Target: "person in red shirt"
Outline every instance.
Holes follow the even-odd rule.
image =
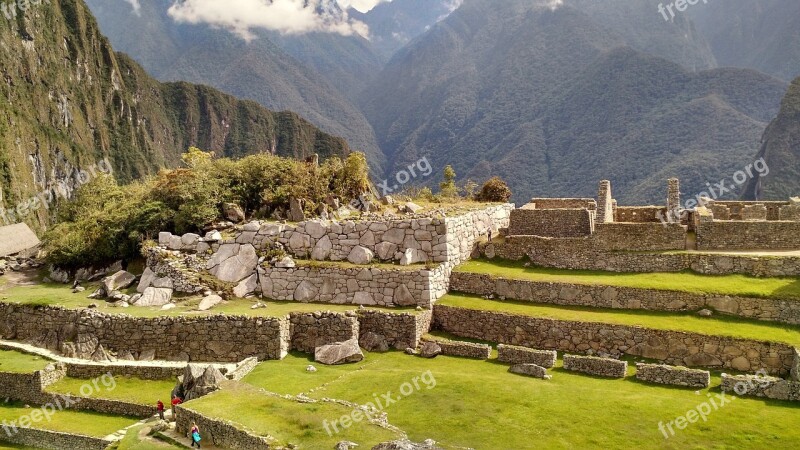
[[[172,399],[172,412],[173,420],[177,422],[176,413],[176,406],[181,404],[182,400],[178,397],[177,396]]]
[[[160,400],[158,400],[157,405],[157,409],[159,416],[161,420],[165,420],[164,411],[165,411],[165,407],[162,401]]]

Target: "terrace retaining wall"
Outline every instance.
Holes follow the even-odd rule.
[[[201,444],[211,443],[220,447],[244,450],[270,450],[270,445],[274,440],[267,437],[258,436],[223,420],[213,419],[179,405],[177,409],[176,433],[186,436],[195,422],[200,429],[203,440]]]
[[[72,450],[76,449],[87,450],[103,450],[113,443],[112,441],[99,438],[39,429],[17,427],[15,432],[10,435],[4,432],[0,437],[0,441],[31,447],[56,450]]]
[[[734,221],[700,220],[697,225],[697,250],[788,250],[800,249],[800,222],[796,221]]]
[[[492,348],[487,344],[480,344],[467,342],[442,339],[426,339],[425,341],[436,343],[441,349],[441,354],[447,356],[451,356],[485,360],[490,359]]]
[[[47,397],[43,392],[46,387],[62,379],[66,374],[66,368],[61,364],[49,364],[45,369],[29,373],[0,372],[0,399],[8,399],[30,404],[41,404],[46,403]]]
[[[430,310],[414,313],[396,313],[368,310],[361,310],[357,312],[360,326],[360,337],[369,332],[379,334],[385,337],[389,346],[401,350],[408,348],[416,348],[423,336],[429,331],[432,314]]]
[[[722,379],[720,388],[724,392],[742,396],[751,396],[786,401],[800,401],[800,382],[786,380],[779,378],[766,376],[752,375],[736,375],[722,374]]]
[[[475,310],[437,304],[434,308],[434,328],[459,336],[506,344],[567,352],[588,352],[615,355],[629,354],[657,360],[668,364],[692,367],[724,368],[747,371],[764,368],[771,374],[782,376],[788,375],[794,363],[795,349],[786,344],[748,340],[675,331],[659,330],[630,326],[599,323],[546,319],[506,313]]]
[[[591,235],[595,228],[593,214],[587,209],[540,209],[536,209],[530,209],[524,208],[511,211],[510,216],[510,223],[508,233],[512,235],[530,235],[556,237],[575,237]]]
[[[477,253],[491,259],[496,257],[516,261],[526,258],[533,264],[538,266],[579,270],[598,270],[616,272],[678,272],[689,270],[703,274],[720,275],[737,273],[763,277],[800,276],[800,257],[794,256],[779,257],[769,256],[737,255],[690,253],[637,253],[604,251],[596,247],[590,238],[547,238],[535,236],[508,236],[503,243],[481,244]]]
[[[567,283],[542,282],[503,278],[485,274],[455,271],[451,276],[451,290],[466,293],[484,296],[491,295],[508,299],[539,303],[572,306],[582,306],[617,309],[637,309],[657,311],[696,311],[706,308],[712,309],[720,313],[740,317],[791,324],[800,324],[800,301],[771,298],[755,298],[709,294],[697,294],[686,292],[598,285],[586,285]]]
[[[316,347],[328,344],[346,341],[359,338],[359,324],[355,312],[340,313],[330,312],[316,312],[314,313],[294,313],[289,315],[290,329],[291,349],[307,353],[314,353]]]

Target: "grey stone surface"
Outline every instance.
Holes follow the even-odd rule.
[[[543,379],[544,379],[547,374],[547,369],[543,367],[539,366],[535,364],[524,363],[522,364],[515,364],[509,368],[509,372],[521,375]]]
[[[356,339],[352,339],[347,341],[320,346],[315,349],[315,361],[328,365],[336,365],[359,362],[364,358],[363,354]]]

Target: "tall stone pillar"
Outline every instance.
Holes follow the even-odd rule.
[[[604,180],[599,183],[598,198],[598,208],[596,222],[599,223],[610,223],[614,222],[613,201],[611,190],[611,182],[608,180]]]
[[[680,181],[676,178],[670,178],[668,181],[667,213],[668,221],[671,222],[680,222],[681,202]]]

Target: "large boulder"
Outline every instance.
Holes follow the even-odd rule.
[[[212,270],[212,274],[222,281],[236,283],[250,276],[254,273],[258,263],[258,256],[254,247],[250,244],[240,245],[237,252],[232,256],[219,263],[219,265]]]
[[[386,352],[389,350],[389,346],[386,337],[382,335],[372,332],[368,332],[360,337],[359,344],[361,347],[369,352]]]
[[[294,300],[300,302],[309,302],[317,298],[319,292],[312,282],[308,280],[303,280],[297,287],[293,295]]]
[[[321,261],[327,260],[332,251],[333,247],[332,243],[329,237],[327,235],[319,239],[316,244],[311,254],[311,259]]]
[[[510,367],[509,372],[517,374],[543,379],[547,376],[547,372],[545,368],[535,364],[531,364],[526,363],[522,364],[516,364]]]
[[[219,389],[221,383],[226,380],[225,376],[216,368],[212,366],[208,366],[204,367],[196,364],[188,364],[184,370],[183,376],[179,379],[180,383],[175,390],[183,394],[184,401],[196,399],[204,396]]]
[[[416,249],[411,248],[407,248],[403,253],[400,261],[400,265],[410,265],[414,264],[423,263],[427,261],[428,256],[424,251]]]
[[[419,353],[421,357],[428,358],[434,358],[442,353],[442,349],[437,343],[428,341],[424,343]]]
[[[203,298],[200,303],[198,307],[198,311],[205,311],[209,310],[223,301],[222,297],[215,295],[210,295]]]
[[[315,361],[328,365],[336,365],[359,362],[363,360],[364,356],[359,346],[358,340],[352,338],[351,340],[320,346],[315,348]]]
[[[170,303],[172,297],[173,289],[165,288],[147,287],[144,291],[139,299],[136,301],[135,306],[143,307],[156,306],[162,306]]]
[[[289,207],[288,220],[292,222],[301,222],[305,220],[305,214],[303,210],[303,201],[292,196],[289,201]]]
[[[140,279],[140,281],[137,287],[137,292],[143,293],[146,288],[151,287],[153,282],[158,276],[149,268],[151,267],[146,267]]]
[[[249,295],[253,293],[256,289],[258,284],[258,274],[254,274],[249,277],[243,280],[233,289],[233,293],[235,297],[240,298],[244,298]]]
[[[361,265],[365,265],[370,263],[374,257],[373,252],[365,247],[361,246],[355,246],[351,251],[347,257],[348,261],[354,264]]]
[[[380,260],[384,261],[393,260],[394,256],[398,249],[398,245],[391,242],[384,241],[380,243],[375,246],[376,254]]]
[[[296,263],[293,259],[293,258],[289,256],[286,256],[283,258],[275,264],[276,269],[277,268],[292,268],[296,267]]]
[[[400,306],[417,306],[418,302],[416,298],[415,299],[408,288],[405,284],[402,284],[396,288],[395,287],[393,298],[393,304]]]
[[[101,283],[106,294],[122,289],[126,289],[132,285],[136,278],[133,274],[124,270],[120,270],[112,275],[104,278]]]
[[[225,203],[222,205],[223,213],[224,217],[228,220],[235,223],[241,223],[246,219],[245,214],[242,208],[238,205],[231,203]]]

